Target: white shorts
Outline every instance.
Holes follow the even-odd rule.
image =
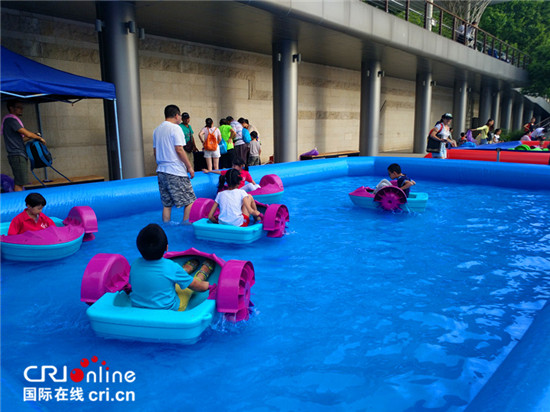
[[[204,158],[219,158],[221,157],[220,152],[219,145],[218,148],[216,151],[210,151],[204,150]]]

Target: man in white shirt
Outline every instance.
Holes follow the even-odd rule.
[[[153,131],[153,151],[157,165],[157,171],[159,189],[163,206],[162,218],[164,222],[169,222],[171,218],[171,211],[173,206],[184,207],[183,222],[189,219],[191,207],[196,198],[190,179],[194,177],[194,171],[183,148],[185,144],[185,136],[179,125],[182,119],[180,109],[174,105],[169,105],[164,109],[165,121]]]
[[[538,128],[536,128],[531,134],[530,136],[532,141],[537,140],[544,140],[545,136],[544,136],[547,131],[547,129],[542,127]]]

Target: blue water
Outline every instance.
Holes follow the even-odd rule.
[[[136,258],[135,236],[146,223],[160,222],[160,211],[140,213],[136,205],[128,204],[128,217],[99,222],[99,234],[75,255],[64,260],[39,264],[2,262],[2,406],[7,410],[18,410],[25,405],[37,410],[124,410],[141,411],[179,410],[196,411],[462,411],[525,331],[550,294],[550,230],[546,211],[550,193],[464,185],[421,182],[414,188],[431,196],[425,214],[391,213],[354,207],[346,194],[361,185],[376,185],[378,177],[347,178],[286,187],[283,201],[291,210],[287,236],[281,239],[263,239],[251,245],[241,246],[196,241],[191,226],[164,225],[172,252],[193,247],[229,259],[252,260],[256,271],[256,284],[252,290],[256,312],[249,321],[235,327],[218,320],[196,345],[186,346],[105,340],[94,336],[85,313],[87,306],[79,301],[81,277],[88,261],[97,253],[121,253],[131,261]],[[22,375],[28,365],[67,365],[68,371],[95,355],[114,371],[135,371],[135,383],[28,383]],[[81,386],[86,394],[92,390],[134,391],[135,402],[50,400],[37,403],[23,401],[23,386],[51,388]],[[181,219],[181,212],[175,212],[173,219]]]

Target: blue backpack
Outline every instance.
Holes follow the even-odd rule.
[[[44,182],[38,178],[34,172],[34,168],[45,168],[49,167],[51,168],[70,182],[70,179],[65,176],[60,172],[52,166],[52,156],[45,144],[37,140],[33,140],[25,144],[27,156],[29,157],[31,171],[35,178],[44,186],[45,186]],[[47,179],[47,173],[45,170],[45,179]]]

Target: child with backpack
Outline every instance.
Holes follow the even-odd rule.
[[[220,146],[222,139],[220,130],[213,126],[213,121],[210,117],[205,120],[205,126],[199,133],[199,138],[203,146],[204,152],[204,156],[207,166],[207,170],[210,171],[219,169],[219,160],[221,156],[220,151]]]

